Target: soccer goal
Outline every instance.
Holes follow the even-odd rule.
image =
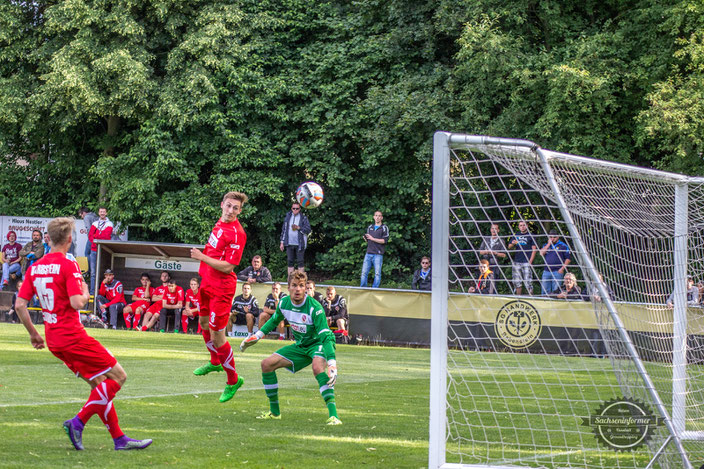
[[[438,132],[434,136],[431,365],[429,468],[536,468],[698,468],[704,464],[704,309],[700,303],[698,282],[704,280],[704,178],[695,178],[549,151],[529,141]]]

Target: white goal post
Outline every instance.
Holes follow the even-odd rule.
[[[704,290],[704,178],[691,177],[549,151],[525,140],[437,132],[434,137],[432,251],[432,293],[429,468],[603,467],[608,468],[697,468],[704,463],[704,308],[699,300]]]

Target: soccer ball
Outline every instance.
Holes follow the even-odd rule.
[[[323,202],[324,196],[323,190],[320,185],[313,181],[309,181],[301,184],[296,191],[295,198],[304,208],[314,208],[319,206]]]

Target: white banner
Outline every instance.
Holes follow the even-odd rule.
[[[17,242],[23,245],[30,241],[33,229],[41,230],[42,234],[46,232],[46,228],[48,224],[53,218],[26,217],[16,216],[0,216],[0,232],[2,235],[2,243],[3,247],[7,242],[7,236],[9,231],[14,231],[17,236]],[[85,247],[88,242],[88,234],[83,220],[79,218],[76,221],[76,230],[73,235],[74,242],[71,253],[77,256],[85,256]],[[127,230],[118,238],[124,241],[128,241],[128,235]]]
[[[188,261],[168,259],[169,260],[142,258],[137,258],[125,257],[125,267],[130,268],[144,270],[162,270],[178,272],[198,272],[200,263],[196,261]]]

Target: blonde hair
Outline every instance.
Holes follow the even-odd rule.
[[[289,287],[291,285],[293,281],[300,282],[302,281],[305,284],[307,281],[307,274],[304,272],[296,270],[289,275],[288,282]]]
[[[52,246],[60,246],[65,244],[75,228],[75,220],[71,217],[59,217],[61,218],[56,218],[49,222],[47,229],[51,242]]]
[[[575,282],[576,285],[577,281],[576,277],[573,273],[569,272],[570,273],[565,274],[564,279],[565,280],[569,279]]]
[[[248,200],[248,196],[241,192],[233,191],[226,193],[223,198],[223,202],[228,199],[232,199],[240,201],[241,205],[244,205]]]

